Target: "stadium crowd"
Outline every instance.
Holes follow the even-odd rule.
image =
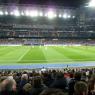
[[[95,95],[95,68],[91,69],[82,69],[76,68],[78,69],[73,69],[65,68],[67,69],[57,70],[51,70],[43,69],[38,71],[34,70],[28,71],[1,71],[0,74],[0,95]]]
[[[72,39],[62,39],[64,40],[60,39],[53,39],[47,40],[43,39],[45,40],[41,39],[22,39],[16,38],[18,39],[12,38],[8,39],[0,39],[0,45],[33,45],[37,44],[42,45],[40,44],[47,45],[52,45],[50,46],[55,45],[69,45],[67,46],[72,45],[93,45],[91,46],[95,45],[95,39],[91,40],[92,39],[84,40],[80,40],[76,39],[78,40],[74,39],[70,40]]]

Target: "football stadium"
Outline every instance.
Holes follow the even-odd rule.
[[[1,4],[0,7],[0,68],[6,69],[29,68],[27,69],[34,68],[40,68],[44,67],[51,68],[57,68],[69,66],[71,67],[75,67],[94,66],[95,56],[95,43],[94,22],[94,8],[91,8],[95,5],[90,5],[93,3],[85,4],[84,6],[76,7],[53,6],[43,5],[20,4],[14,3],[12,4]]]
[[[95,0],[0,0],[0,95],[95,95]]]

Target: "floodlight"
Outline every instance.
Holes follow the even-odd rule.
[[[45,14],[45,18],[46,17],[49,15]]]
[[[57,17],[57,14],[54,14],[54,17]]]
[[[30,16],[33,17],[37,17],[39,15],[38,12],[39,11],[32,10],[34,11],[30,11]]]
[[[53,19],[56,15],[53,11],[49,11],[47,14],[48,18]]]
[[[21,12],[21,15],[24,16],[24,12]]]
[[[34,11],[34,15],[35,17],[38,16],[38,11]]]
[[[10,11],[10,15],[13,15],[15,13],[11,12]]]
[[[88,7],[95,7],[95,0],[91,0],[88,5]]]
[[[74,18],[75,18],[75,16],[71,17]]]
[[[66,16],[69,18],[71,18],[71,15]]]
[[[8,12],[6,10],[4,14],[7,15],[8,15]]]
[[[63,18],[66,18],[64,19],[68,18],[68,15],[67,14],[63,14]]]
[[[14,16],[20,16],[20,12],[17,10],[14,11]]]
[[[4,14],[1,10],[0,13],[0,15],[3,15]]]
[[[63,15],[59,14],[59,18],[63,17],[61,16]]]
[[[43,13],[41,12],[40,11],[39,16],[43,16]]]
[[[93,33],[93,31],[88,31],[91,33]]]
[[[30,14],[29,10],[28,12],[27,10],[25,13],[26,16],[29,16]]]

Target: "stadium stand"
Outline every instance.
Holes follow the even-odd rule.
[[[18,39],[10,38],[8,39],[0,39],[0,45],[7,45],[5,46],[10,45],[51,45],[49,46],[56,45],[61,45],[66,46],[64,45],[70,46],[74,46],[79,45],[79,46],[83,45],[86,46],[84,45],[93,46],[95,45],[95,40],[69,40],[71,39],[67,40],[64,39],[62,40],[55,39],[51,40],[47,40],[43,39],[45,40],[41,39],[20,39],[16,38]]]
[[[72,69],[64,68],[66,69],[58,70],[47,70],[43,71],[39,70],[39,71],[34,70],[28,71],[18,71],[20,72],[14,71],[4,71],[0,72],[0,95],[32,95],[95,95],[95,68],[85,69]]]
[[[17,40],[19,39],[18,44],[32,44],[36,45],[48,44],[70,44],[75,43],[73,42],[80,44],[91,44],[93,45],[95,41],[95,32],[94,34],[95,28],[94,26],[95,22],[94,15],[93,11],[88,10],[83,8],[84,7],[78,8],[59,7],[55,7],[54,12],[55,14],[50,15],[51,12],[48,12],[47,6],[37,6],[36,11],[34,16],[32,12],[33,11],[25,10],[28,9],[30,6],[30,9],[32,9],[31,5],[16,5],[13,9],[15,10],[11,10],[13,6],[7,5],[2,5],[0,6],[2,10],[0,12],[0,36],[1,42],[0,40],[1,45],[2,38],[3,40],[7,38],[9,39],[12,38],[16,41],[13,41],[14,44],[17,44]],[[51,16],[53,18],[48,18]],[[48,13],[46,16],[46,12]],[[37,9],[38,7],[39,11]],[[65,10],[62,10],[63,9]],[[70,41],[72,42],[69,42]],[[7,42],[6,43],[7,45]]]

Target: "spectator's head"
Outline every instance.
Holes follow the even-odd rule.
[[[26,92],[30,92],[32,88],[31,84],[28,83],[24,85],[23,90]]]
[[[61,72],[59,72],[56,74],[56,78],[59,79],[63,78],[64,76],[65,75]]]
[[[5,79],[3,82],[2,87],[3,85],[3,90],[6,91],[16,91],[16,83],[14,79]]]
[[[4,77],[4,76],[0,78],[0,91],[3,91],[4,90],[5,82],[4,80],[8,78],[6,77]]]
[[[81,73],[77,72],[76,72],[74,76],[75,79],[79,81],[81,80]]]
[[[92,75],[88,84],[89,84],[89,90],[90,92],[94,90],[95,90],[95,74],[93,75]]]
[[[14,79],[6,79],[5,82],[5,90],[10,91],[15,91],[16,89],[16,83]]]
[[[91,80],[95,82],[95,75],[94,73],[91,77]]]
[[[64,95],[64,94],[61,90],[57,89],[54,89],[50,88],[52,89],[47,89],[43,91],[40,95]]]
[[[74,76],[71,72],[70,74],[70,78],[73,78]]]
[[[42,82],[42,80],[40,76],[38,77],[34,77],[32,82],[34,83],[32,83],[33,87],[37,87],[41,86]]]
[[[80,81],[76,83],[74,87],[75,93],[75,95],[87,95],[88,93],[88,87],[86,83],[81,81]]]
[[[28,80],[28,75],[26,74],[22,74],[21,80]]]

